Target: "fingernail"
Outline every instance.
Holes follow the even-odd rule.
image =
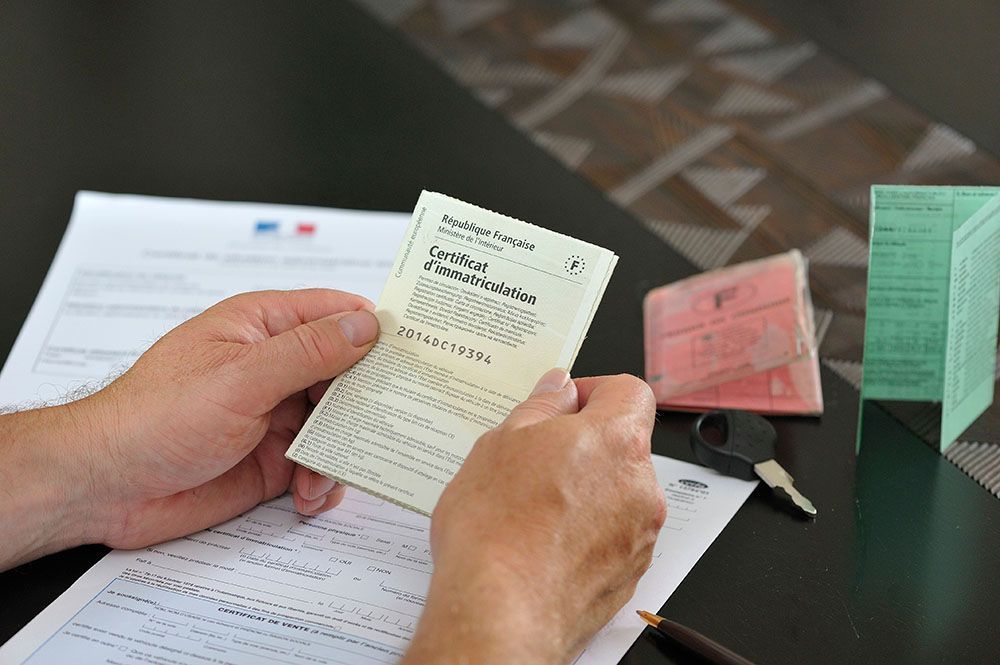
[[[337,481],[328,478],[317,474],[311,473],[308,485],[308,490],[302,497],[313,499],[324,496],[334,489],[338,485]]]
[[[570,375],[568,371],[562,368],[555,368],[546,372],[537,382],[531,394],[533,395],[560,390],[566,386],[570,380]]]
[[[316,499],[310,500],[302,500],[302,513],[312,513],[319,509],[324,503],[327,497],[323,496]]]
[[[378,321],[372,312],[360,310],[347,314],[339,319],[338,323],[345,336],[352,345],[356,347],[364,346],[376,338],[379,330]]]

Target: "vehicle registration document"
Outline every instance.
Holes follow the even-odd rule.
[[[286,457],[327,476],[428,516],[478,437],[499,424],[514,406],[526,398],[539,377],[551,367],[571,368],[618,258],[608,250],[436,193],[422,192],[376,310],[382,332],[373,350],[353,368],[335,379],[290,448]]]
[[[785,253],[700,274],[650,291],[644,301],[646,377],[661,407],[680,410],[741,409],[770,414],[822,414],[823,403],[812,305],[808,287],[806,260],[796,249]]]

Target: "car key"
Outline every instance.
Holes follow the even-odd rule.
[[[759,477],[780,497],[788,501],[810,517],[815,516],[817,512],[811,501],[802,495],[793,485],[793,479],[775,460],[777,434],[773,426],[761,416],[748,412],[736,410],[716,410],[701,415],[696,421],[691,431],[690,440],[692,451],[701,463],[725,475],[750,480]],[[714,445],[704,438],[703,429],[715,427],[722,432],[723,441],[721,445]]]

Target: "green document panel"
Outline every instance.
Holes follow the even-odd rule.
[[[942,450],[962,433],[993,402],[994,380],[1000,300],[1000,196],[994,196],[975,213],[956,227],[951,258],[951,274],[949,292],[949,324],[944,369],[944,391],[942,408],[941,441]],[[980,199],[959,190],[957,197],[967,196],[978,203]]]
[[[952,230],[955,213],[952,192],[948,189],[875,186],[872,191],[870,251],[864,354],[863,394],[865,398],[940,401],[942,397]]]
[[[1000,287],[1000,187],[934,187],[878,185],[872,187],[869,267],[862,393],[862,399],[942,402],[941,444],[942,451],[992,403]]]

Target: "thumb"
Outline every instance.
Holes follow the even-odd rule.
[[[514,408],[501,425],[502,429],[516,429],[538,423],[562,415],[577,413],[579,409],[578,395],[576,386],[565,369],[555,368],[547,372],[540,378],[528,399]]]
[[[292,394],[306,389],[319,382],[333,378],[351,367],[371,349],[378,337],[379,325],[376,316],[367,310],[358,310],[334,315],[301,324],[258,344],[258,352],[251,355],[244,380],[258,384],[262,411],[267,411]]]

